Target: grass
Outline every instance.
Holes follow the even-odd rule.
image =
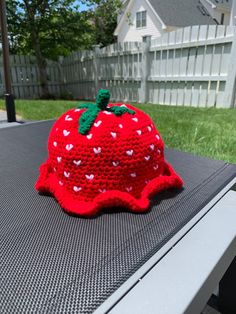
[[[158,105],[148,104],[133,104],[148,113],[154,122],[161,134],[164,140],[166,146],[180,150],[229,162],[236,163],[236,109],[195,108],[189,107],[178,107]],[[50,119],[59,117],[62,113],[69,109],[77,106],[78,102],[73,101],[53,100],[43,101],[45,100],[16,100],[16,111],[23,119],[30,120],[39,120]],[[0,104],[0,108],[4,109],[4,103],[1,99]]]

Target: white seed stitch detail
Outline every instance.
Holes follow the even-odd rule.
[[[149,155],[144,157],[146,161],[150,160],[150,156]]]
[[[135,177],[137,176],[136,173],[131,173],[130,176],[134,178]]]
[[[142,133],[142,131],[140,130],[138,130],[136,131],[138,135],[141,135]]]
[[[111,115],[113,113],[108,111],[103,111],[103,113],[107,115]]]
[[[64,175],[67,179],[68,178],[70,177],[70,173],[65,171],[64,170]]]
[[[74,186],[73,189],[75,192],[78,192],[82,190],[82,188],[80,187]]]
[[[117,167],[119,164],[119,162],[117,161],[113,161],[112,163],[114,167]]]
[[[101,152],[101,147],[100,147],[95,148],[94,146],[93,150],[95,154],[100,154]]]
[[[86,136],[88,140],[89,139],[90,140],[92,138],[93,134],[91,133]]]
[[[131,119],[135,122],[138,122],[138,118],[135,117]]]
[[[131,192],[133,188],[132,187],[131,185],[130,187],[126,187],[126,191],[129,192]]]
[[[67,144],[66,146],[66,150],[69,151],[73,148],[73,144]]]
[[[131,149],[132,150],[127,150],[126,153],[128,156],[132,156],[133,154],[133,150]]]
[[[155,147],[154,144],[151,144],[150,147],[151,150],[154,150]]]
[[[66,114],[65,121],[72,121],[73,120],[68,114],[67,116]]]
[[[101,193],[105,193],[106,191],[106,189],[99,189],[98,191]]]
[[[55,140],[53,143],[54,148],[55,147],[57,147],[57,142]]]
[[[123,126],[122,124],[121,124],[119,124],[119,128],[121,128],[122,130]]]
[[[68,136],[70,133],[70,131],[64,130],[63,129],[63,134],[64,136]]]
[[[102,121],[100,120],[94,123],[95,128],[96,127],[99,127],[101,125]]]
[[[59,185],[62,186],[63,186],[63,182],[61,181],[59,181]]]
[[[117,133],[114,132],[110,132],[111,135],[115,140],[117,136]]]
[[[92,174],[88,175],[85,175],[86,179],[90,180],[90,181],[94,179],[94,175]]]
[[[152,130],[152,129],[149,125],[147,128],[150,133]]]
[[[58,163],[60,163],[62,159],[63,158],[58,156],[57,159]]]
[[[73,160],[73,163],[77,166],[79,166],[81,164],[81,160]]]

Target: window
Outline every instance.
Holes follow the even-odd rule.
[[[136,28],[138,28],[145,27],[146,25],[146,11],[139,11],[141,12],[137,12],[136,15]]]

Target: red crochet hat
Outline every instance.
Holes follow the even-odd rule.
[[[58,119],[53,126],[48,139],[48,146],[49,156],[47,160],[40,168],[40,175],[35,188],[41,192],[51,192],[66,212],[86,216],[95,215],[102,207],[119,206],[124,206],[135,212],[145,212],[149,206],[149,199],[158,192],[171,187],[180,188],[184,183],[164,158],[164,145],[159,133],[148,115],[138,109],[126,104],[108,104],[110,95],[108,90],[100,90],[95,104],[82,104],[76,109],[69,110]]]

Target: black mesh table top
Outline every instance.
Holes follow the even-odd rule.
[[[166,149],[166,158],[186,182],[183,191],[167,191],[159,194],[152,201],[152,207],[149,213],[143,214],[134,214],[121,209],[113,209],[105,211],[95,219],[85,219],[67,215],[52,197],[39,195],[34,186],[39,173],[38,168],[47,156],[47,138],[53,121],[48,121],[19,126],[0,130],[0,289],[0,313],[91,313],[104,301],[210,201],[236,174],[236,166],[219,161],[215,161],[185,153]]]

